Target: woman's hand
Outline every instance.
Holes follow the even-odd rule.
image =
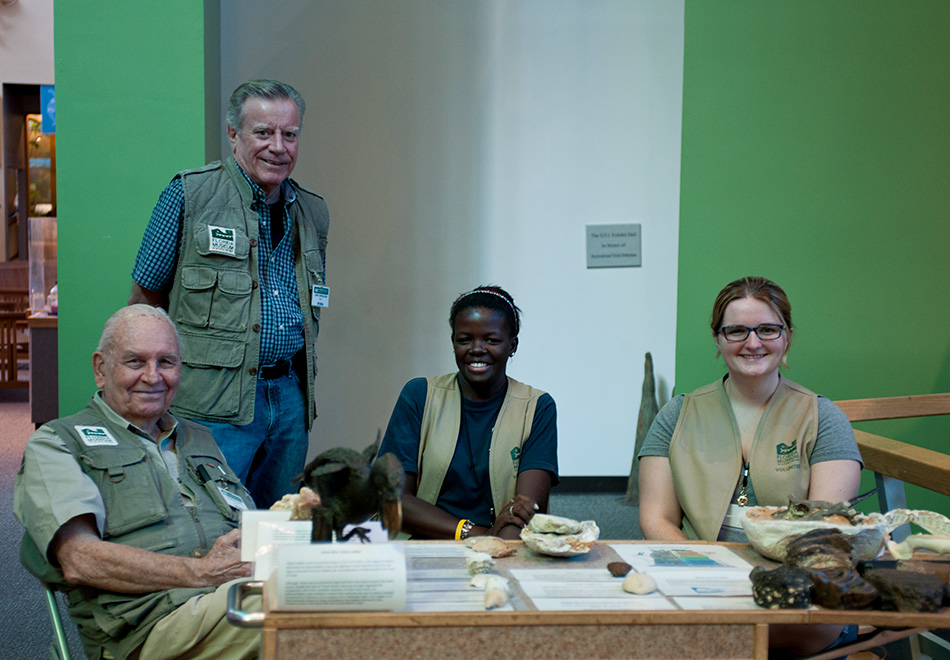
[[[517,494],[501,512],[497,513],[494,523],[489,533],[494,536],[498,536],[503,528],[510,525],[518,528],[520,534],[520,529],[524,528],[536,512],[540,510],[538,503],[528,496],[523,494]]]

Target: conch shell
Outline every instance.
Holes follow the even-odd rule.
[[[465,546],[476,552],[486,553],[494,558],[506,557],[515,553],[515,549],[511,547],[501,538],[492,536],[479,536],[466,539]]]

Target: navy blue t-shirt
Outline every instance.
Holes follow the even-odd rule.
[[[444,480],[442,490],[435,505],[460,519],[470,519],[477,525],[490,527],[493,521],[493,507],[489,475],[489,451],[492,432],[508,387],[489,401],[475,401],[462,397],[462,411],[460,429],[455,451]],[[393,411],[379,453],[393,452],[408,474],[418,474],[418,456],[422,417],[425,406],[427,383],[425,378],[417,378],[408,382],[402,390]],[[518,473],[530,469],[544,469],[552,475],[552,486],[558,483],[556,414],[555,402],[548,393],[538,399],[530,435],[523,444]]]

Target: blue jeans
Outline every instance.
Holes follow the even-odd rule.
[[[286,494],[297,492],[299,485],[291,482],[303,472],[309,447],[309,433],[306,427],[307,403],[296,374],[291,370],[289,375],[269,380],[257,379],[255,399],[254,417],[251,423],[245,426],[202,421],[211,431],[228,464],[245,485],[259,508],[268,508]]]

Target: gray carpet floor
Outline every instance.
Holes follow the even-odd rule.
[[[48,646],[52,638],[52,630],[43,595],[38,583],[19,563],[19,549],[22,527],[12,514],[14,480],[26,441],[34,429],[29,417],[27,390],[0,390],[0,520],[0,564],[5,575],[0,584],[0,660],[24,660],[49,658]],[[595,520],[601,528],[601,539],[642,539],[637,521],[637,508],[623,505],[623,493],[558,493],[556,488],[551,496],[550,507],[553,514],[581,520]],[[65,626],[73,659],[80,659],[84,657],[75,627],[66,619]],[[65,606],[60,607],[65,618]]]

